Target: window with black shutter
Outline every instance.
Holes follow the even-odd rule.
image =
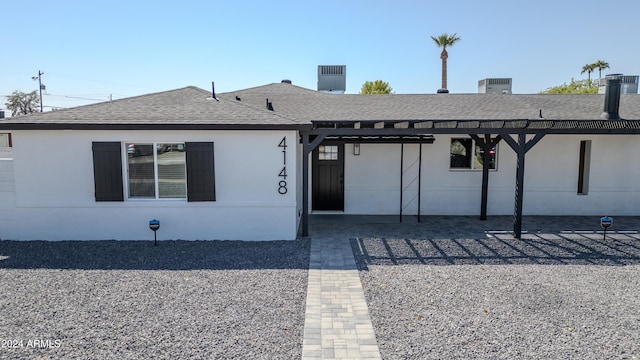
[[[198,201],[215,201],[215,182],[214,159],[214,146],[213,142],[188,142],[184,144],[186,148],[187,188],[187,198],[189,202]]]
[[[93,142],[93,155],[95,194],[96,201],[124,201],[122,176],[122,167],[121,146],[121,142]]]
[[[126,143],[127,155],[123,165],[127,172],[126,180],[127,188],[127,198],[132,199],[186,199],[191,202],[200,201],[215,201],[214,142],[188,142],[186,143],[151,143],[147,144],[133,143]],[[93,149],[95,193],[96,201],[124,201],[122,142],[93,142]]]

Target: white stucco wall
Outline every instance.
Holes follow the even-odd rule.
[[[296,132],[274,131],[13,131],[13,159],[0,159],[0,239],[17,239],[82,240],[95,239],[150,240],[154,235],[148,228],[148,220],[156,218],[161,221],[158,239],[235,239],[252,240],[295,239],[302,205],[301,168],[302,153]],[[547,135],[526,154],[524,215],[640,215],[640,138],[620,135],[576,136]],[[94,202],[92,141],[154,142],[214,141],[215,146],[216,202],[190,202],[184,200],[126,200],[122,202]],[[345,144],[345,214],[398,214],[400,207],[400,144],[362,144],[360,155],[353,155],[353,144]],[[482,172],[478,171],[449,169],[450,138],[458,136],[441,135],[431,144],[423,144],[422,163],[421,213],[425,215],[479,215]],[[498,170],[490,172],[488,211],[489,215],[509,215],[513,214],[516,155],[503,140],[498,146]],[[404,145],[404,214],[417,214],[417,169],[418,145]],[[592,140],[588,195],[576,194],[580,140]],[[287,194],[278,194],[279,173],[284,165],[282,149],[277,146],[286,135]]]
[[[640,153],[640,139],[636,136],[610,135],[587,136],[569,135],[547,135],[526,154],[524,187],[525,191],[523,211],[525,215],[640,215],[640,158],[636,154]],[[398,214],[400,207],[400,144],[362,144],[360,156],[353,155],[352,145],[347,144],[345,148],[345,214]],[[422,152],[422,166],[421,213],[425,215],[478,215],[480,211],[482,172],[475,170],[450,170],[449,165],[450,139],[457,136],[439,135],[433,144],[424,144]],[[495,215],[513,215],[515,190],[516,154],[503,140],[498,146],[497,171],[490,171],[489,182],[488,213]],[[404,145],[404,214],[417,214],[417,171],[418,145]],[[588,195],[577,194],[580,140],[592,140]]]
[[[0,239],[90,240],[95,239],[146,240],[153,239],[153,233],[148,227],[148,221],[156,217],[161,223],[157,239],[209,239],[284,240],[296,238],[297,224],[296,188],[297,136],[294,131],[66,131],[15,131],[13,135],[14,160],[9,162],[13,168],[15,192],[5,192],[0,210]],[[188,202],[184,200],[127,200],[120,202],[96,202],[94,196],[92,141],[160,142],[213,141],[215,152],[216,202]],[[286,135],[287,139],[286,165],[288,174],[286,194],[278,194],[279,175],[284,163],[283,149],[277,146]],[[10,206],[4,199],[16,199]]]

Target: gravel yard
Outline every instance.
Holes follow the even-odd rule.
[[[309,240],[292,241],[248,242],[226,241],[188,242],[161,241],[156,248],[148,242],[106,241],[78,242],[24,242],[0,241],[0,308],[3,314],[0,318],[0,359],[76,358],[81,359],[199,359],[250,358],[254,359],[301,358],[309,255]]]
[[[640,236],[633,232],[607,235],[607,240],[602,240],[602,233],[584,232],[527,233],[518,241],[505,232],[489,233],[477,238],[394,237],[387,232],[388,237],[364,236],[353,239],[352,243],[371,317],[383,359],[640,359]]]
[[[473,217],[427,217],[423,223],[401,223],[381,217],[381,223],[371,223],[371,218],[352,217],[341,223],[329,216],[314,223],[311,238],[319,241],[328,236],[351,242],[382,359],[640,359],[640,236],[637,231],[640,218],[619,218],[605,241],[590,217],[526,217],[522,240],[510,236],[511,217],[495,217],[482,223]],[[310,239],[291,241],[246,242],[232,241],[164,241],[157,243],[137,241],[24,242],[0,241],[0,280],[3,286],[0,296],[0,359],[199,359],[297,359],[301,358],[309,261]]]

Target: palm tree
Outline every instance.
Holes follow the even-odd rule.
[[[431,36],[432,39],[438,47],[442,47],[442,50],[440,58],[442,59],[442,88],[438,92],[448,93],[447,86],[447,64],[448,54],[446,50],[447,46],[451,46],[461,39],[455,32],[453,35],[448,35],[447,33],[443,33],[437,37]]]
[[[596,66],[595,64],[587,64],[582,67],[582,69],[581,74],[588,73],[588,81],[589,87],[591,83],[590,74],[595,70]]]
[[[610,67],[608,63],[602,60],[598,60],[593,64],[595,69],[596,67],[599,71],[599,82],[601,78],[601,71]]]

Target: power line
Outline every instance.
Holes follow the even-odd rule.
[[[56,95],[48,94],[48,96],[53,96],[62,97],[70,99],[75,99],[93,101],[106,101],[109,99],[102,99],[88,98],[79,96],[63,95]]]

